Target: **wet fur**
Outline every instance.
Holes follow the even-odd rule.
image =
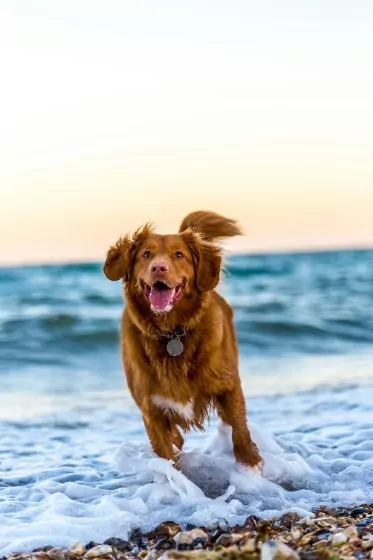
[[[131,394],[142,413],[144,424],[154,451],[162,458],[174,460],[183,444],[183,438],[178,428],[186,432],[194,427],[203,431],[203,423],[212,408],[216,410],[221,419],[232,427],[233,449],[237,461],[247,466],[255,466],[261,463],[259,452],[251,438],[246,419],[246,408],[238,371],[238,349],[234,327],[232,307],[214,290],[219,281],[222,262],[221,248],[215,243],[216,239],[241,234],[240,229],[235,221],[211,212],[199,211],[185,216],[177,235],[157,235],[149,223],[141,228],[132,236],[123,237],[109,249],[104,267],[104,273],[111,280],[123,280],[126,305],[123,311],[121,329],[121,342],[123,363],[128,385]],[[183,278],[186,285],[182,296],[169,313],[152,313],[146,300],[141,291],[141,282],[148,274],[147,264],[142,260],[143,249],[151,246],[155,254],[170,259],[170,279],[175,282]],[[187,333],[182,339],[184,350],[180,356],[175,357],[168,355],[166,334],[183,329]],[[193,406],[193,417],[180,414],[174,409],[157,406],[157,397],[162,403],[170,400],[187,407]],[[182,263],[171,259],[176,247],[182,248],[185,258]]]

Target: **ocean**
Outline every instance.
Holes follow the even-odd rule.
[[[165,520],[209,526],[220,523],[242,523],[249,514],[271,517],[291,510],[306,516],[318,505],[352,505],[373,500],[373,251],[355,251],[273,255],[229,256],[225,275],[218,289],[235,309],[235,320],[240,350],[240,369],[252,433],[265,460],[263,477],[254,472],[244,472],[233,460],[229,433],[212,417],[206,432],[187,435],[181,473],[151,452],[138,411],[128,393],[122,371],[119,348],[119,329],[123,300],[121,284],[108,281],[102,274],[102,263],[0,268],[0,383],[2,400],[0,408],[0,554],[51,544],[64,547],[77,542],[102,541],[113,536],[125,538],[135,526],[146,531]]]

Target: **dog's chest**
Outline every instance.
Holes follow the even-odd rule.
[[[178,337],[170,338],[164,338],[160,340],[144,341],[144,349],[153,371],[158,381],[166,386],[175,385],[179,385],[183,380],[189,383],[195,375],[197,370],[196,365],[198,362],[198,354],[196,346],[190,339],[182,339]]]
[[[193,368],[189,360],[175,358],[168,356],[158,361],[155,366],[155,376],[152,384],[150,397],[153,404],[169,416],[176,416],[188,423],[193,422],[195,418],[195,410],[196,396],[198,399],[198,388],[195,382],[192,381],[193,375]]]
[[[155,406],[161,408],[165,412],[179,415],[182,419],[188,422],[192,421],[194,418],[194,402],[192,398],[186,402],[180,402],[171,398],[165,397],[157,394],[151,395],[151,401]]]

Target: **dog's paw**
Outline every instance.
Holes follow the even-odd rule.
[[[256,472],[262,476],[263,476],[263,472],[264,466],[263,462],[259,463],[259,464],[252,467],[249,467],[255,472]]]
[[[173,466],[176,470],[181,471],[182,471],[181,465],[180,464],[180,460],[183,452],[179,451],[176,453],[175,454],[173,462]]]

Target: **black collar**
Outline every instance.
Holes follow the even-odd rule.
[[[187,332],[186,330],[180,327],[172,331],[166,332],[158,334],[156,338],[160,341],[167,341],[178,338],[182,338],[182,337],[186,336]]]

